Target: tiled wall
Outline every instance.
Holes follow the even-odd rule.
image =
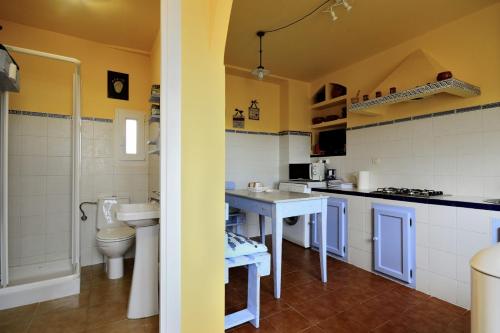
[[[491,230],[492,220],[500,218],[500,212],[413,203],[389,200],[332,194],[328,195],[347,199],[348,203],[349,256],[348,261],[353,264],[371,272],[373,259],[372,246],[373,225],[372,220],[372,204],[376,203],[415,208],[416,214],[416,289],[423,292],[465,308],[470,308],[470,268],[469,263],[473,255],[483,248],[489,246],[493,235]]]
[[[226,133],[226,180],[235,182],[238,189],[246,188],[249,181],[260,181],[266,186],[273,187],[277,187],[280,180],[288,179],[288,163],[294,163],[309,162],[310,136],[305,133],[265,133],[237,132],[229,129]],[[252,237],[259,234],[258,219],[256,214],[248,213],[247,218],[248,222],[245,229],[246,235]],[[270,233],[271,223],[266,223],[267,231],[265,232]]]
[[[98,119],[83,119],[82,124],[82,166],[81,189],[81,201],[88,201],[95,202],[102,195],[118,195],[125,194],[130,196],[131,202],[145,202],[148,197],[148,161],[119,161],[114,158],[113,137],[114,123],[108,120]],[[102,262],[102,256],[98,251],[96,245],[96,205],[86,205],[85,210],[89,220],[81,223],[81,262],[82,266],[90,265]],[[133,255],[133,248],[128,251],[127,256]]]
[[[437,114],[424,118],[419,117],[389,124],[348,130],[347,135],[347,156],[330,158],[330,167],[339,169],[341,176],[350,180],[358,170],[371,170],[370,181],[371,187],[390,186],[399,186],[419,188],[435,188],[450,194],[493,197],[500,196],[500,144],[500,104],[492,104]]]
[[[70,117],[55,118],[55,116],[41,113],[35,114],[24,112],[11,111],[9,117],[9,230],[8,238],[9,242],[9,265],[13,267],[64,260],[69,260],[71,256],[71,158],[72,154],[71,141],[71,121]]]

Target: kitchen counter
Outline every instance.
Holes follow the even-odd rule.
[[[226,190],[226,194],[228,194],[236,196],[264,202],[273,203],[279,203],[298,201],[311,200],[315,200],[321,198],[326,198],[327,196],[317,193],[310,194],[285,191],[272,190],[271,192],[252,192],[246,189],[242,189],[240,190]]]
[[[314,189],[313,187],[312,191],[317,192],[330,193],[376,198],[391,200],[429,204],[456,207],[496,211],[500,211],[500,204],[492,204],[483,201],[490,198],[467,196],[448,195],[429,197],[415,197],[385,194],[381,194],[369,193],[375,189],[366,190],[350,189],[338,189],[328,188]]]

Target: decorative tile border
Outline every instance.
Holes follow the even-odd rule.
[[[355,130],[379,126],[389,125],[403,122],[423,119],[427,118],[444,116],[466,112],[470,112],[500,107],[500,102],[490,103],[486,104],[467,107],[457,109],[442,111],[437,112],[433,113],[398,119],[370,124],[358,126],[350,127],[345,130]]]
[[[246,131],[230,129],[226,129],[225,132],[228,133],[248,134],[255,135],[260,135],[281,136],[287,135],[306,136],[311,136],[311,132],[293,131],[281,131],[277,133],[273,132],[264,132]]]
[[[65,115],[49,113],[37,112],[18,110],[9,110],[9,114],[40,117],[54,118],[65,119],[73,119],[73,115]],[[90,117],[81,117],[81,120],[92,121],[110,123],[114,121],[111,119],[102,118]]]

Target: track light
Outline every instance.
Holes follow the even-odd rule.
[[[332,21],[336,21],[338,18],[338,17],[335,12],[334,9],[334,5],[332,5],[328,8],[329,9],[322,12],[329,13],[331,15]]]
[[[351,7],[348,2],[345,0],[343,0],[342,3],[346,10],[349,11],[352,9],[352,5]]]

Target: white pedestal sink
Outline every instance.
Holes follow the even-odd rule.
[[[135,319],[147,317],[158,314],[158,254],[160,206],[156,203],[144,203],[142,204],[118,204],[116,212],[117,219],[126,223],[130,226],[136,228],[136,245],[134,267],[131,290],[129,298],[128,312],[127,317],[130,319]]]

